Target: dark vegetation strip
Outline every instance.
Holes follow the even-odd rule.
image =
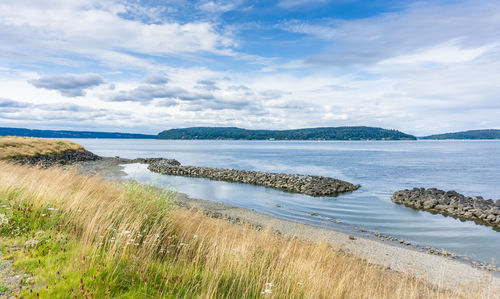
[[[233,127],[195,127],[166,130],[158,134],[158,139],[220,139],[243,140],[317,140],[415,140],[416,137],[396,130],[362,126],[356,126],[354,127],[331,127],[309,128],[290,130],[250,130]]]
[[[54,165],[67,165],[72,164],[76,162],[91,161],[101,160],[101,157],[90,152],[86,150],[81,151],[75,151],[57,155],[42,155],[31,157],[27,157],[20,159],[16,160],[17,163],[22,164],[37,165],[46,168],[50,167]]]

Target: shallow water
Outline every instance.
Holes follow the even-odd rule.
[[[169,186],[192,197],[221,202],[247,208],[280,218],[339,230],[348,230],[355,226],[382,233],[420,244],[445,249],[483,261],[498,264],[500,260],[500,233],[489,227],[411,209],[391,203],[390,196],[397,190],[416,187],[434,187],[446,190],[455,190],[466,195],[480,195],[486,198],[500,199],[500,141],[284,141],[204,141],[160,140],[90,139],[74,139],[89,150],[103,156],[175,158],[185,165],[190,165],[330,176],[363,185],[358,191],[336,197],[312,197],[305,195],[288,193],[264,187],[191,178],[161,175],[148,171],[144,165],[127,165],[126,170],[129,176],[143,182],[152,182],[164,187]],[[341,226],[331,222],[331,218],[342,220]],[[310,216],[317,212],[319,216]]]

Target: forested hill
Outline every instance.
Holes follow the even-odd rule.
[[[335,140],[412,140],[417,139],[413,136],[398,131],[372,127],[359,126],[357,127],[333,127],[311,128],[291,130],[249,130],[233,127],[196,127],[166,130],[158,134],[158,139],[220,139],[253,140]]]
[[[472,130],[460,132],[449,133],[433,135],[423,137],[420,139],[500,139],[500,130],[496,129],[487,129],[483,130]]]
[[[55,138],[112,138],[135,139],[155,139],[156,135],[137,134],[131,133],[103,132],[81,131],[50,130],[34,130],[22,128],[14,128],[0,127],[0,136],[21,136],[32,137]]]

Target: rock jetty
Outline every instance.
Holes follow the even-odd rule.
[[[58,155],[43,155],[25,158],[15,161],[20,164],[24,164],[37,165],[46,168],[56,165],[69,165],[77,162],[88,161],[95,161],[103,158],[88,151],[84,150],[80,151],[70,152]]]
[[[148,169],[154,172],[170,175],[193,177],[205,178],[222,181],[259,185],[279,189],[289,192],[306,194],[312,196],[336,196],[341,193],[347,192],[351,192],[358,189],[361,185],[356,185],[340,180],[328,177],[305,175],[292,174],[270,173],[255,171],[216,168],[189,166],[181,166],[179,162],[175,160],[169,159],[153,158],[155,159],[143,159],[149,164]]]
[[[393,193],[392,200],[394,203],[401,204],[415,209],[427,211],[434,213],[438,213],[450,216],[464,220],[472,220],[478,223],[492,226],[500,228],[500,200],[494,201],[491,199],[485,200],[481,197],[468,197],[453,191],[446,192],[435,188],[426,189],[424,188],[415,188],[411,190],[406,189]]]

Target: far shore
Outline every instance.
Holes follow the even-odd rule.
[[[227,219],[232,222],[247,223],[259,228],[271,228],[274,232],[290,238],[297,238],[308,241],[326,241],[333,247],[364,259],[370,263],[382,266],[389,269],[424,279],[437,286],[452,288],[469,283],[473,284],[482,281],[486,284],[491,283],[500,288],[500,274],[497,270],[487,271],[476,267],[469,263],[444,256],[431,254],[416,249],[409,246],[397,246],[396,242],[387,242],[358,235],[352,235],[324,228],[284,220],[246,209],[225,204],[199,199],[195,199],[181,193],[176,193],[176,200],[179,205],[200,210],[211,217]],[[112,158],[106,158],[102,160],[77,163],[84,174],[99,174],[109,180],[121,180],[126,174],[123,170],[122,164],[129,163],[128,159]]]

